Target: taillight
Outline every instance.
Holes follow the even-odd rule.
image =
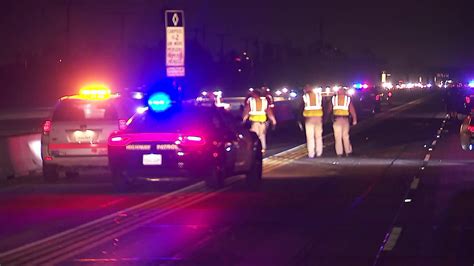
[[[109,137],[108,144],[111,146],[124,146],[128,144],[130,139],[129,137],[121,136],[117,135],[113,135]]]
[[[388,95],[390,97],[392,97],[392,92],[389,92]]]
[[[50,132],[52,128],[52,122],[50,120],[46,120],[43,125],[43,133],[44,135],[48,135]]]
[[[471,100],[472,99],[468,96],[466,96],[465,99],[466,103],[469,104]]]
[[[471,131],[469,132],[474,133],[474,126],[470,125],[467,127],[468,131]]]
[[[119,130],[125,130],[127,127],[127,121],[124,119],[120,119],[118,122]]]
[[[205,144],[205,140],[202,137],[198,136],[194,136],[193,135],[189,136],[179,137],[179,139],[177,142],[177,144],[188,145],[193,146],[197,145],[201,145]]]
[[[375,98],[376,101],[379,101],[380,99],[380,95],[376,95]]]

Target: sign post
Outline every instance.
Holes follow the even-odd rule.
[[[184,16],[184,10],[165,10],[166,44],[166,77],[185,77],[185,39]]]

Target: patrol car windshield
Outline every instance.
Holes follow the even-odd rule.
[[[93,102],[94,101],[71,100],[66,100],[59,103],[53,114],[53,121],[72,121],[95,120],[117,120],[118,116],[117,112],[110,102],[99,101]]]
[[[166,112],[158,113],[150,111],[142,115],[136,116],[128,127],[128,132],[184,132],[192,130],[194,132],[199,132],[211,128],[215,128],[220,126],[220,122],[213,119],[214,115],[209,108],[201,107],[187,106],[185,107],[172,109]]]

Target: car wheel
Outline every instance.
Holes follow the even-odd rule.
[[[127,192],[130,188],[132,184],[133,183],[129,181],[131,180],[125,175],[123,171],[115,170],[113,171],[112,172],[112,177],[113,185],[118,192]]]
[[[256,149],[255,153],[254,154],[254,159],[249,170],[246,175],[246,180],[248,185],[252,187],[257,187],[261,184],[262,180],[263,165],[263,161],[261,149]]]
[[[211,173],[208,174],[205,179],[206,186],[213,189],[221,188],[223,186],[224,182],[224,170],[223,168],[219,166],[215,166],[212,170]]]
[[[55,165],[43,165],[43,175],[44,181],[49,182],[53,182],[57,181],[59,176],[57,166]]]

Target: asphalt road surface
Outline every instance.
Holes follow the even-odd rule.
[[[217,191],[208,190],[202,183],[170,182],[145,185],[128,194],[115,194],[105,173],[93,173],[77,179],[63,179],[57,184],[44,184],[41,180],[33,178],[2,184],[0,191],[0,264],[37,264],[92,265],[99,264],[122,265],[390,265],[474,265],[474,154],[460,150],[459,135],[459,121],[447,120],[441,93],[432,93],[419,99],[410,101],[363,121],[351,130],[355,156],[336,159],[330,130],[326,130],[324,158],[307,159],[304,145],[287,150],[301,142],[301,132],[287,131],[293,141],[284,143],[287,138],[275,136],[272,153],[264,162],[264,182],[260,190],[248,190],[241,176],[230,178],[224,188]]]

